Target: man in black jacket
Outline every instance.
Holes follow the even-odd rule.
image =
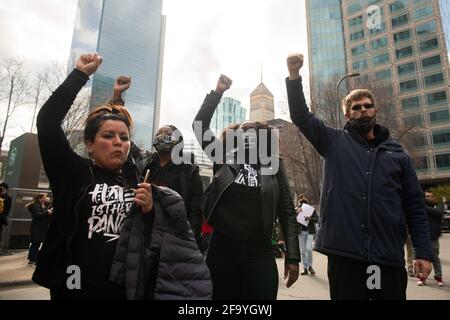
[[[315,245],[315,250],[328,256],[328,272],[331,299],[406,299],[407,274],[404,265],[404,248],[407,226],[410,233],[415,252],[415,261],[414,266],[416,275],[425,280],[431,270],[431,244],[422,192],[410,159],[399,143],[390,138],[388,129],[375,123],[377,111],[374,95],[369,90],[354,90],[344,100],[343,105],[347,122],[344,129],[331,128],[309,111],[304,95],[299,71],[303,64],[303,54],[294,54],[287,58],[289,77],[286,82],[291,119],[324,159],[325,163],[321,199],[321,211]]]
[[[432,243],[433,254],[432,261],[434,272],[434,277],[439,287],[443,287],[444,285],[442,278],[442,269],[440,260],[439,255],[439,239],[442,234],[441,231],[441,226],[444,212],[436,206],[437,203],[434,195],[432,191],[425,191],[425,199],[426,209],[428,216],[429,228],[430,236]],[[425,284],[425,280],[418,279],[417,285],[422,286]]]

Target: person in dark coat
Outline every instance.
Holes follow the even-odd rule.
[[[331,299],[406,299],[407,274],[405,269],[404,250],[407,227],[410,233],[415,253],[415,274],[424,280],[431,270],[432,251],[422,190],[410,158],[401,145],[390,137],[388,129],[376,123],[377,107],[375,98],[369,90],[361,89],[352,91],[343,101],[343,109],[347,122],[343,129],[329,127],[309,110],[304,96],[300,71],[303,64],[303,54],[292,54],[287,59],[288,76],[286,83],[290,115],[293,122],[324,159],[324,172],[321,195],[319,229],[316,236],[314,249],[328,256],[328,274]]]
[[[270,147],[278,141],[267,124],[248,121],[241,124],[234,124],[224,131],[221,138],[217,140],[210,128],[211,120],[223,94],[231,85],[232,80],[221,74],[217,83],[216,89],[207,95],[193,122],[194,132],[199,143],[213,162],[214,179],[208,189],[204,209],[205,221],[214,228],[207,256],[207,263],[210,270],[213,283],[213,299],[224,300],[235,299],[276,300],[278,290],[278,272],[272,246],[276,221],[278,216],[282,227],[287,250],[285,258],[285,279],[288,278],[286,286],[290,287],[298,278],[300,255],[298,243],[296,216],[286,174],[280,159],[275,156],[271,159],[272,152],[276,154],[276,150]]]
[[[38,138],[43,165],[52,188],[54,215],[37,261],[37,266],[33,276],[34,282],[50,289],[51,299],[96,299],[121,300],[127,298],[125,283],[110,280],[112,264],[119,240],[128,235],[121,232],[126,220],[144,224],[135,230],[146,233],[131,235],[141,237],[147,241],[151,239],[154,213],[160,201],[158,197],[153,198],[152,186],[144,181],[142,173],[133,161],[129,159],[132,120],[127,110],[121,106],[107,104],[99,106],[88,114],[84,131],[84,138],[89,158],[81,157],[72,150],[62,127],[62,123],[78,93],[100,66],[102,58],[96,54],[84,54],[76,62],[76,67],[53,93],[40,110],[37,119]],[[146,253],[144,245],[133,249],[143,257]],[[138,264],[131,266],[136,270],[142,270],[142,261],[133,260]],[[185,229],[189,230],[186,220],[178,219],[178,223],[184,224]],[[179,195],[175,194],[172,198],[182,202]],[[148,283],[139,283],[143,288],[148,288]],[[197,254],[202,256],[197,247]],[[177,268],[184,268],[177,263]],[[126,248],[125,255],[130,248]]]
[[[432,191],[427,190],[424,194],[425,198],[426,209],[428,217],[429,227],[430,236],[432,243],[433,254],[432,261],[434,272],[434,278],[438,287],[444,287],[442,276],[442,269],[441,262],[439,256],[439,252],[440,248],[439,239],[442,235],[441,228],[443,219],[445,212],[438,207],[436,199]],[[425,280],[419,279],[417,283],[418,286],[422,286],[426,284]]]
[[[28,258],[28,265],[35,265],[38,257],[40,245],[44,242],[48,229],[50,218],[54,210],[50,208],[48,209],[46,208],[47,196],[46,194],[36,194],[32,202],[26,205],[27,209],[31,213],[32,219],[30,230],[30,244]]]
[[[0,200],[2,203],[2,207],[0,211],[0,243],[1,243],[3,228],[7,226],[8,224],[8,215],[10,214],[10,210],[12,205],[12,201],[11,197],[8,193],[9,186],[6,182],[2,182],[1,184],[0,182]],[[1,249],[0,247],[0,255],[10,255],[13,253],[8,251],[5,249]]]

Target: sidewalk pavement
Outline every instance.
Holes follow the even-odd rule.
[[[0,256],[0,300],[9,299],[49,299],[49,293],[47,289],[36,285],[32,283],[31,277],[35,268],[27,266],[27,256],[28,250],[24,251],[16,251],[14,255],[8,256]],[[283,279],[284,271],[284,259],[277,259],[277,265],[279,272],[279,281],[278,300],[329,300],[329,290],[327,272],[327,258],[323,255],[313,251],[314,267],[316,275],[299,276],[299,280],[290,288],[286,288],[286,280]],[[408,276],[407,297],[408,300],[450,300],[450,232],[443,235],[440,241],[440,256],[442,265],[445,287],[441,288],[437,287],[432,272],[426,286],[420,288],[416,285],[417,279]],[[304,270],[301,265],[300,271]]]
[[[13,250],[13,255],[4,255],[0,256],[0,288],[33,284],[31,278],[34,271],[34,266],[28,266],[28,259],[27,261],[28,250]]]

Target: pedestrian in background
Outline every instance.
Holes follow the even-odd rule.
[[[438,287],[443,287],[444,285],[442,278],[442,269],[441,262],[439,256],[439,252],[440,248],[439,239],[442,234],[441,229],[443,217],[445,212],[439,208],[438,208],[436,199],[432,191],[428,191],[424,192],[425,198],[426,209],[428,217],[430,237],[432,242],[432,253],[433,251],[432,263],[434,271],[434,278]],[[426,284],[426,280],[419,279],[417,283],[418,286],[422,286]]]
[[[32,202],[28,203],[26,207],[31,214],[32,218],[30,229],[30,244],[28,256],[28,265],[35,265],[38,257],[39,251],[41,245],[44,241],[49,227],[50,217],[53,213],[53,209],[47,209],[46,206],[47,198],[47,194],[40,193],[35,195]]]
[[[3,228],[7,226],[8,224],[8,216],[10,212],[12,201],[11,196],[8,195],[8,192],[9,186],[7,183],[3,182],[0,185],[0,244],[2,239],[2,234]],[[0,255],[11,255],[12,253],[4,249],[0,249]]]
[[[302,225],[304,224],[299,223],[299,243],[301,254],[301,259],[303,263],[303,267],[304,269],[301,275],[309,275],[307,274],[315,275],[315,271],[313,268],[313,245],[314,237],[316,233],[316,229],[315,225],[318,221],[318,216],[316,211],[314,210],[313,214],[309,217],[305,217],[306,223],[307,221],[307,226]],[[298,215],[302,211],[302,204],[308,204],[309,202],[305,194],[300,194],[297,198],[297,204],[296,211]]]

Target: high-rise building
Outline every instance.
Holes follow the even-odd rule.
[[[307,0],[310,52],[311,83],[316,84],[323,80],[320,65],[326,62],[330,40],[340,43],[344,42],[345,54],[337,51],[337,58],[335,62],[340,68],[330,68],[329,80],[350,73],[361,73],[360,83],[381,83],[392,100],[392,106],[398,128],[414,128],[415,138],[413,158],[419,178],[424,185],[431,185],[450,181],[450,116],[448,103],[450,74],[448,54],[450,30],[450,3],[445,0],[348,0],[332,1],[334,10],[330,10],[330,1]],[[339,23],[343,32],[335,34],[339,39],[330,39],[332,25],[339,29]],[[330,20],[327,24],[323,14],[327,15]],[[323,27],[324,33],[316,31]],[[336,21],[332,20],[332,15],[336,15]],[[316,24],[322,19],[321,26]],[[324,64],[325,69],[330,66]]]
[[[126,106],[132,115],[135,125],[133,136],[134,142],[150,150],[153,133],[159,124],[159,106],[161,87],[165,24],[165,17],[161,15],[162,5],[162,0],[132,0],[128,1],[112,0],[79,0],[69,64],[69,68],[72,68],[74,61],[80,54],[88,52],[98,52],[104,59],[101,66],[89,82],[87,89],[90,95],[90,108],[108,101],[112,94],[112,88],[116,77],[120,75],[132,76],[132,87],[124,95]]]
[[[218,135],[220,135],[224,129],[230,125],[236,123],[240,123],[246,120],[246,114],[247,110],[241,106],[241,101],[228,97],[223,97],[220,102],[216,110],[213,115],[211,122],[211,129]]]
[[[309,57],[310,87],[311,93],[316,93],[321,90],[324,84],[330,81],[334,81],[336,77],[346,74],[344,33],[341,6],[341,0],[306,0],[306,7],[307,24]]]
[[[250,96],[250,116],[249,120],[263,122],[273,120],[275,116],[274,105],[274,96],[262,81],[252,92]]]

